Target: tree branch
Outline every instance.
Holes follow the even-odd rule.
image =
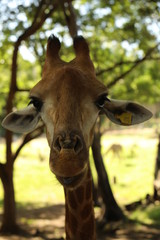
[[[119,80],[123,78],[131,72],[140,64],[146,60],[149,59],[150,56],[154,50],[158,47],[160,43],[157,44],[157,45],[152,48],[149,49],[146,54],[142,59],[139,59],[134,62],[133,66],[132,66],[126,71],[119,76],[114,79],[109,83],[107,85],[108,89],[109,88],[116,84]]]
[[[27,134],[28,135],[25,135],[22,142],[17,149],[14,155],[13,156],[13,162],[15,161],[19,154],[22,148],[29,142],[34,139],[38,137],[42,134],[44,129],[44,125],[38,128],[32,132]]]
[[[0,178],[2,178],[3,171],[4,165],[5,164],[0,163]]]
[[[33,21],[30,27],[25,30],[23,34],[19,37],[19,40],[20,42],[26,39],[30,36],[34,34],[43,24],[48,17],[51,16],[51,15],[56,8],[57,8],[59,4],[58,5],[58,0],[54,2],[54,5],[52,0],[49,1],[49,3],[46,1],[42,0],[38,8]],[[49,11],[47,12],[45,11],[46,5],[48,5]]]
[[[17,87],[16,90],[18,92],[29,92],[31,90],[29,89],[21,89]]]
[[[27,39],[30,36],[36,32],[43,24],[47,18],[51,15],[58,5],[58,0],[53,3],[52,0],[49,1],[49,2],[45,0],[41,0],[41,1],[35,15],[32,23],[31,26],[26,29],[19,37],[15,43],[12,59],[11,77],[10,84],[10,90],[8,96],[7,102],[6,109],[7,114],[12,111],[13,105],[13,101],[15,94],[17,90],[17,63],[19,47],[20,47],[22,41]],[[12,148],[11,150],[12,140],[13,135],[10,131],[6,130],[6,137],[5,135],[6,143],[6,157],[7,165],[12,165],[13,163]],[[45,9],[47,5],[49,10],[46,14]]]
[[[96,75],[99,76],[107,72],[109,72],[113,70],[117,67],[124,65],[133,64],[139,63],[139,60],[141,63],[141,59],[138,59],[134,61],[121,61],[116,63],[112,66],[105,69],[102,69],[96,72]],[[160,57],[155,57],[149,56],[144,60],[160,60]]]
[[[75,11],[73,5],[72,6],[72,1],[70,0],[65,1],[61,0],[60,3],[61,1],[62,10],[63,10],[66,21],[69,31],[70,34],[73,39],[76,35],[77,37],[78,28],[77,24]]]

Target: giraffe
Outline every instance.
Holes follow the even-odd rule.
[[[91,146],[94,135],[94,127],[99,114],[104,114],[114,123],[127,126],[139,123],[148,120],[152,115],[150,111],[139,104],[128,101],[121,101],[108,98],[108,91],[105,85],[100,82],[96,77],[94,66],[91,60],[89,52],[89,47],[85,39],[81,36],[75,37],[74,42],[75,58],[69,62],[65,62],[60,58],[59,53],[61,46],[59,39],[52,34],[48,40],[45,62],[42,73],[42,79],[30,90],[30,100],[29,104],[26,108],[12,112],[6,116],[2,123],[3,127],[13,132],[26,133],[30,132],[37,128],[42,121],[46,129],[46,136],[50,148],[49,165],[52,172],[64,188],[65,200],[65,224],[66,240],[96,240],[96,232],[92,194],[92,179],[89,162],[89,147]]]

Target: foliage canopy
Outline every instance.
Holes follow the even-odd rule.
[[[87,39],[90,44],[92,58],[94,61],[98,77],[107,85],[111,85],[110,93],[112,97],[130,99],[135,99],[144,103],[152,103],[160,101],[160,84],[159,80],[160,74],[159,68],[160,58],[159,36],[160,30],[160,1],[138,0],[134,1],[130,0],[114,1],[116,0],[103,1],[79,0],[72,2],[74,8],[79,30],[79,34],[83,34]],[[47,19],[42,28],[33,35],[25,42],[23,42],[23,48],[28,49],[24,51],[20,51],[18,69],[18,88],[27,90],[35,84],[40,78],[41,70],[44,60],[44,56],[46,41],[51,32],[59,36],[63,42],[68,48],[62,48],[61,55],[65,60],[69,60],[73,57],[71,51],[71,39],[69,35],[62,9],[58,7],[51,17]],[[20,0],[17,2],[13,0],[7,1],[1,1],[0,16],[0,24],[2,32],[1,36],[0,67],[1,80],[0,109],[4,109],[10,78],[10,68],[14,43],[25,29],[30,26],[36,11],[37,6],[41,2],[32,0],[24,2]],[[26,94],[20,91],[17,95],[16,103],[26,104]],[[41,11],[49,11],[48,6]],[[27,52],[30,52],[30,56],[26,58]],[[129,71],[129,74],[123,74]],[[152,52],[148,53],[152,48]],[[145,57],[145,61],[141,60]]]

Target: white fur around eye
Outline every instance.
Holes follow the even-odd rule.
[[[82,131],[84,135],[84,137],[86,144],[88,147],[91,146],[92,142],[93,136],[90,136],[94,134],[93,130],[93,126],[94,126],[96,121],[98,117],[98,114],[99,112],[94,104],[91,103],[89,104],[84,105],[83,110],[83,115],[82,119],[83,119],[82,127]]]
[[[44,122],[46,129],[46,135],[49,146],[51,147],[53,139],[54,133],[54,112],[53,105],[50,103],[45,103],[43,107],[43,111],[41,113],[41,117],[43,122]]]

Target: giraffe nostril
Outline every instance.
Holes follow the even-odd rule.
[[[58,134],[53,142],[53,146],[55,150],[56,149],[59,152],[61,152],[61,150],[68,149],[74,150],[77,155],[83,148],[83,144],[81,139],[78,135],[72,134],[67,136],[67,135]]]
[[[76,136],[76,139],[74,149],[76,154],[78,154],[83,148],[83,144],[81,138],[78,136]]]
[[[55,149],[59,151],[60,153],[61,149],[61,146],[59,137],[57,137],[53,145]]]

